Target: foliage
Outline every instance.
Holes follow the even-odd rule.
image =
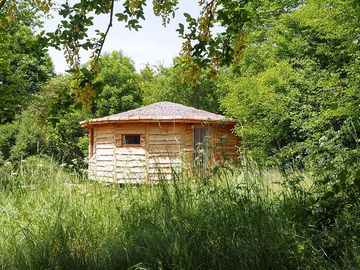
[[[79,68],[80,65],[78,56],[79,48],[88,49],[93,50],[93,57],[96,61],[100,56],[104,42],[110,28],[113,24],[113,17],[126,25],[124,26],[132,30],[137,30],[141,28],[141,21],[145,19],[144,8],[149,2],[145,0],[130,0],[124,1],[122,7],[115,5],[115,0],[103,1],[89,1],[81,0],[71,4],[67,2],[61,5],[59,13],[64,18],[54,33],[48,33],[50,44],[57,47],[61,45],[65,46],[67,53],[67,58],[72,67]],[[202,11],[197,21],[188,14],[184,14],[186,19],[188,32],[185,33],[185,25],[180,23],[178,31],[184,40],[184,55],[189,54],[194,58],[204,63],[211,61],[229,64],[234,58],[241,46],[242,35],[241,30],[243,26],[250,18],[250,14],[246,6],[247,0],[239,1],[217,0],[210,1],[198,1]],[[152,2],[154,15],[161,17],[164,25],[168,24],[170,17],[174,17],[178,4],[177,0],[156,0]],[[89,28],[93,25],[94,15],[109,14],[109,22],[105,32],[96,29],[97,38],[90,38],[88,34]],[[213,28],[219,25],[225,30],[213,35]]]
[[[142,96],[140,88],[140,76],[136,73],[133,61],[129,58],[125,56],[119,51],[112,51],[114,52],[104,54],[99,60],[99,72],[94,82],[99,86],[98,92],[95,97],[95,106],[92,106],[96,116],[101,117],[125,111],[139,107],[142,103]]]
[[[175,61],[174,66],[169,68],[158,67],[154,70],[148,67],[141,71],[143,79],[141,87],[144,97],[144,103],[149,104],[161,101],[167,101],[174,102],[197,108],[214,112],[219,112],[219,98],[215,81],[213,80],[211,72],[207,70],[202,71],[198,81],[194,84],[182,79],[182,67],[177,66]]]
[[[21,114],[21,120],[17,123],[18,127],[18,133],[16,134],[14,146],[11,149],[11,154],[10,159],[19,161],[31,155],[34,155],[42,153],[48,153],[50,149],[49,148],[49,138],[52,134],[52,130],[43,125],[40,119],[35,119],[31,112],[25,112]]]
[[[85,132],[78,123],[89,115],[81,111],[81,106],[75,102],[75,96],[71,89],[71,82],[69,77],[57,77],[52,79],[44,86],[39,94],[35,96],[26,110],[19,114],[14,122],[10,124],[0,126],[0,150],[5,160],[10,160],[14,162],[19,162],[23,159],[31,155],[44,154],[55,157],[58,160],[67,164],[75,164],[80,167],[84,167],[84,153],[88,152],[84,148],[83,137],[85,136]]]
[[[352,1],[343,1],[331,0],[315,1],[309,0],[302,6],[288,14],[284,14],[272,20],[271,25],[266,31],[260,30],[263,36],[259,39],[258,30],[248,37],[248,46],[245,50],[242,63],[233,67],[234,73],[223,77],[219,85],[226,97],[222,100],[222,104],[228,113],[239,120],[238,133],[242,136],[245,148],[261,161],[271,165],[280,165],[285,172],[291,166],[312,171],[316,175],[315,188],[322,196],[313,202],[311,216],[317,220],[317,226],[326,228],[335,221],[337,216],[346,209],[356,207],[356,201],[360,193],[359,184],[359,170],[360,152],[358,147],[360,126],[359,119],[359,90],[360,81],[358,76],[360,51],[359,42],[359,14],[357,6],[352,5]]]
[[[115,18],[131,30],[137,30],[141,28],[141,21],[145,19],[144,8],[150,1],[142,0],[128,0],[123,2],[122,7],[115,5],[116,0],[98,1],[79,0],[74,2],[65,2],[58,8],[58,12],[63,18],[55,31],[42,36],[41,41],[58,49],[64,47],[66,60],[72,69],[68,70],[73,73],[80,99],[84,106],[90,109],[96,86],[95,79],[98,73],[98,61],[101,55],[104,43]],[[179,24],[178,34],[184,39],[182,53],[180,58],[183,63],[183,78],[193,83],[199,78],[202,67],[211,66],[212,72],[220,65],[229,64],[240,59],[246,35],[242,29],[245,23],[250,20],[251,14],[247,7],[248,0],[237,1],[221,0],[198,1],[201,11],[198,20],[185,13],[187,31],[183,23]],[[154,15],[161,17],[164,27],[174,15],[178,5],[178,0],[152,0]],[[95,37],[89,34],[94,22],[94,17],[106,14],[110,17],[105,31],[95,30]],[[89,68],[81,68],[79,53],[81,49],[92,50],[92,60]],[[12,14],[11,10],[17,7],[13,0],[5,0],[0,7],[1,12],[11,18]],[[36,7],[47,13],[54,3],[50,0],[45,1],[36,1]],[[11,12],[3,12],[5,6]]]
[[[316,141],[332,141],[336,133],[345,140],[341,143],[350,149],[356,147],[356,138],[350,134],[357,132],[357,124],[358,111],[355,104],[359,102],[359,98],[356,92],[358,77],[353,71],[359,68],[358,64],[359,46],[355,41],[358,37],[357,26],[358,19],[356,11],[349,3],[338,3],[334,1],[330,1],[333,5],[331,9],[323,2],[308,1],[307,5],[287,15],[282,16],[273,22],[273,26],[267,31],[266,38],[261,42],[254,42],[258,38],[254,32],[254,37],[250,36],[248,41],[249,46],[244,53],[244,61],[234,68],[240,71],[239,75],[223,77],[222,88],[224,93],[230,88],[230,94],[223,100],[223,104],[229,113],[239,119],[244,127],[242,131],[249,148],[260,150],[267,156],[274,156],[280,150],[284,152],[284,156],[275,156],[279,159],[284,158],[288,161],[310,155],[305,151]],[[289,151],[293,156],[286,156],[288,146],[296,151]],[[344,18],[343,14],[350,14]]]
[[[11,122],[17,113],[24,109],[28,105],[32,95],[39,91],[41,83],[45,81],[53,75],[53,66],[50,57],[46,54],[46,49],[31,29],[39,25],[35,12],[23,4],[20,3],[16,13],[11,20],[6,20],[0,16],[0,33],[1,37],[0,50],[0,93],[1,97],[0,102],[0,124]]]
[[[15,144],[16,136],[18,132],[18,127],[17,125],[13,123],[8,123],[10,124],[0,125],[0,154],[2,158],[6,160],[10,157],[11,151],[12,146]]]
[[[106,269],[133,268],[152,269],[156,268],[171,269],[323,269],[355,269],[359,267],[360,242],[355,233],[360,229],[356,218],[359,213],[359,206],[355,212],[346,210],[339,216],[334,224],[325,231],[318,228],[309,220],[303,218],[308,205],[316,196],[304,188],[295,192],[281,185],[285,181],[280,173],[275,171],[241,173],[236,169],[218,171],[209,182],[194,181],[183,175],[174,178],[171,184],[162,182],[154,186],[127,187],[119,189],[85,181],[67,172],[48,159],[33,157],[23,161],[17,172],[3,172],[6,177],[1,177],[0,198],[3,212],[0,218],[0,243],[2,248],[0,263],[5,268],[26,269],[60,268],[67,269]]]
[[[99,71],[96,81],[98,91],[94,100],[93,113],[87,113],[82,110],[82,105],[77,102],[76,94],[71,76],[53,78],[43,85],[39,94],[32,96],[32,101],[24,112],[18,115],[15,122],[0,127],[0,152],[5,160],[19,161],[29,156],[37,154],[44,154],[52,156],[61,162],[83,168],[85,164],[84,158],[88,155],[88,145],[86,131],[80,126],[79,122],[87,118],[103,116],[116,113],[138,107],[142,102],[142,96],[140,88],[140,76],[136,73],[132,60],[124,56],[119,51],[104,55],[99,61]]]

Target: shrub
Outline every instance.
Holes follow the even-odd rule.
[[[0,151],[2,158],[6,160],[10,157],[11,153],[11,149],[15,143],[16,140],[16,136],[18,132],[18,125],[15,123],[9,123],[11,124],[0,125]]]

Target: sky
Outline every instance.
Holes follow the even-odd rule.
[[[146,20],[141,23],[142,27],[138,32],[134,30],[130,31],[114,18],[113,26],[110,30],[104,45],[103,52],[110,52],[116,50],[122,50],[125,55],[133,59],[135,66],[138,71],[145,67],[146,64],[157,65],[170,66],[174,57],[178,55],[181,49],[182,41],[178,36],[177,30],[179,22],[185,22],[183,13],[188,13],[195,17],[199,14],[199,8],[196,0],[179,0],[179,8],[176,12],[176,16],[166,28],[162,26],[162,22],[160,18],[153,15],[152,10],[152,1],[148,1],[149,5],[145,9],[145,16]],[[49,53],[53,60],[55,68],[55,72],[62,75],[68,67],[64,55],[62,51],[58,51],[54,48],[50,48]],[[97,16],[94,21],[94,26],[90,31],[90,37],[94,30],[98,29],[105,32],[109,20],[108,16]],[[45,31],[51,31],[55,30],[62,17],[53,13],[53,18],[45,21]],[[81,61],[83,63],[89,60],[90,53],[85,51],[80,51]],[[121,10],[121,3],[117,3],[116,9]]]

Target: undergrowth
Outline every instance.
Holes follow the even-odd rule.
[[[259,171],[254,169],[246,171],[233,168],[221,169],[205,181],[183,176],[175,176],[172,182],[161,182],[156,185],[118,187],[91,182],[67,171],[48,159],[33,157],[24,161],[16,172],[7,165],[0,168],[0,261],[1,269],[287,269],[360,269],[359,211],[344,209],[337,216],[335,222],[326,227],[318,225],[313,207],[318,195],[312,192],[312,179],[302,175],[303,182],[295,188],[276,170]]]

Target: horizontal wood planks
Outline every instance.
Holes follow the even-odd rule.
[[[114,159],[113,149],[114,131],[110,126],[104,126],[102,127],[98,127],[94,128],[93,135],[93,142],[94,146],[93,155],[89,161],[89,179],[111,178],[113,177]]]
[[[142,182],[157,181],[162,178],[165,179],[170,179],[173,172],[181,169],[183,163],[192,164],[193,160],[193,129],[191,124],[187,123],[160,123],[153,122],[149,123],[131,123],[99,125],[94,126],[91,138],[93,146],[93,150],[92,155],[89,160],[89,178],[103,180],[110,182]],[[239,145],[239,139],[231,131],[231,126],[222,126],[212,125],[212,130],[211,132],[215,159],[219,160],[224,157],[224,153],[231,159],[236,158],[238,154],[236,146]],[[122,145],[119,141],[126,134],[135,134],[140,135],[140,144],[132,147]]]
[[[238,156],[238,148],[240,144],[240,139],[232,131],[233,126],[229,125],[224,126],[218,125],[213,128],[213,142],[214,156],[215,160],[219,161],[223,161],[228,160],[228,161],[235,160]]]
[[[148,132],[148,180],[151,181],[157,181],[162,178],[170,179],[173,171],[181,168],[181,159],[180,154],[184,144],[184,124],[166,123],[156,124],[150,123],[147,130]]]

